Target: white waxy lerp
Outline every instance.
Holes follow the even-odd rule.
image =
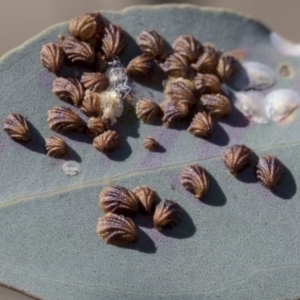
[[[264,100],[265,104],[266,113],[269,119],[275,122],[280,121],[284,119],[295,109],[300,105],[300,98],[299,94],[295,91],[290,89],[278,89],[271,92],[266,96],[265,101]]]

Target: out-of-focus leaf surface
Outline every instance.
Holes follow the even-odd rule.
[[[0,66],[1,85],[0,89],[1,121],[11,112],[20,112],[31,122],[32,140],[26,147],[11,140],[4,132],[0,131],[0,282],[44,299],[56,300],[83,299],[88,300],[105,299],[274,299],[294,297],[300,293],[300,218],[300,203],[297,188],[300,173],[299,146],[299,112],[294,113],[287,121],[263,126],[250,123],[237,110],[217,127],[210,141],[195,138],[184,130],[168,129],[161,126],[140,124],[136,121],[120,123],[119,128],[124,139],[123,147],[108,158],[95,150],[86,137],[74,134],[65,139],[74,150],[67,158],[81,163],[81,174],[68,178],[60,168],[64,161],[49,158],[45,155],[43,139],[52,134],[46,122],[47,110],[56,105],[64,104],[51,93],[54,76],[39,64],[39,52],[43,44],[56,41],[59,34],[68,34],[66,23],[52,27],[2,59]],[[286,87],[300,91],[298,74],[292,78],[281,79],[277,73],[282,62],[290,63],[296,71],[300,68],[299,59],[281,56],[269,43],[269,30],[257,22],[230,12],[207,10],[184,6],[167,6],[156,8],[133,8],[121,13],[104,13],[111,22],[120,24],[128,33],[130,41],[122,60],[126,62],[138,53],[132,41],[143,29],[155,29],[170,45],[180,34],[192,34],[202,42],[211,42],[224,51],[234,50],[243,54],[246,60],[256,61],[266,64],[277,74],[275,88]],[[183,223],[175,229],[159,233],[150,227],[151,221],[141,215],[135,219],[140,226],[140,239],[137,244],[122,248],[107,246],[98,238],[95,232],[98,217],[103,214],[98,208],[98,195],[102,187],[113,183],[133,188],[141,184],[147,184],[156,189],[160,197],[178,201],[185,211]],[[244,171],[237,180],[223,167],[220,156],[224,147],[236,143],[244,143],[255,151],[257,155],[269,154],[278,156],[288,169],[274,195],[255,182],[252,168]],[[196,200],[180,186],[179,177],[182,166],[196,162],[207,168],[213,178],[209,192],[202,202]],[[135,95],[153,98],[157,103],[164,98],[160,88],[152,89],[134,83]],[[148,135],[155,137],[167,150],[162,153],[149,153],[142,146],[142,139]]]

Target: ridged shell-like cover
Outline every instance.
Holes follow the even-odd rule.
[[[106,153],[116,149],[117,148],[121,146],[121,139],[119,134],[115,131],[111,130],[108,130],[106,131],[94,138],[93,145],[95,148],[101,152]]]
[[[214,124],[213,120],[210,115],[205,112],[198,112],[194,117],[190,125],[187,130],[189,133],[197,137],[201,137],[210,138],[213,130]]]
[[[233,57],[224,55],[225,56],[221,56],[218,62],[217,69],[217,73],[221,81],[226,83],[232,74],[233,74],[235,66],[235,61]]]
[[[31,139],[29,130],[28,125],[26,120],[22,115],[18,114],[12,114],[12,113],[4,120],[3,129],[11,138],[15,140],[28,142]]]
[[[42,64],[50,71],[56,74],[58,73],[63,62],[65,57],[65,53],[64,52],[60,45],[51,43],[47,43],[49,44],[44,45],[41,50],[40,53],[40,59]]]
[[[182,56],[186,57],[189,62],[190,63],[195,62],[202,53],[203,49],[202,50],[202,45],[191,35],[184,35],[177,38],[173,44],[173,46],[174,52],[179,54]]]
[[[193,82],[188,80],[187,80],[178,79],[173,81],[173,80],[168,82],[165,89],[165,94],[168,100],[171,101],[177,102],[181,102],[190,107],[191,107],[196,103],[196,99],[194,93],[193,86]]]
[[[85,94],[85,96],[80,107],[80,110],[86,115],[90,117],[97,117],[101,115],[102,113],[101,106],[101,102],[99,93],[92,92],[88,90],[87,90]]]
[[[198,165],[191,165],[193,166],[188,166],[183,169],[181,173],[181,183],[187,191],[191,192],[195,197],[199,199],[203,198],[207,191],[209,187],[210,180],[208,175],[206,169]]]
[[[81,132],[84,129],[85,125],[84,121],[70,108],[66,107],[65,107],[56,106],[49,110],[48,111],[48,119],[47,119],[49,126],[49,128],[53,130],[58,132],[75,131]]]
[[[126,73],[128,76],[137,77],[148,78],[152,77],[154,73],[154,69],[155,65],[153,59],[147,55],[146,54],[142,54],[142,55],[137,56],[131,60],[128,64],[126,68]]]
[[[93,63],[95,58],[95,54],[94,49],[91,45],[87,43],[82,41],[78,41],[72,38],[68,38],[64,40],[63,40],[61,44],[61,46],[66,54],[68,58],[72,63],[81,62],[85,63],[89,65]]]
[[[137,196],[143,209],[146,213],[150,214],[152,213],[157,200],[157,194],[154,190],[149,187],[145,185],[141,186],[140,186],[134,189],[133,193]]]
[[[279,160],[279,159],[274,156],[263,156],[265,157],[260,157],[258,163],[256,172],[258,181],[265,187],[270,190],[273,191],[280,180],[283,172],[283,165]]]
[[[126,245],[127,244],[138,240],[138,236],[137,229],[134,223],[130,218],[115,214],[111,213],[108,213],[104,216],[99,218],[97,226],[97,232],[99,236],[103,239],[106,244],[110,244],[118,246]]]
[[[68,148],[66,142],[61,138],[57,136],[52,136],[45,139],[45,146],[47,153],[48,156],[53,157],[61,157],[68,153]]]
[[[251,161],[251,156],[252,152],[249,148],[244,145],[233,145],[233,146],[225,150],[223,154],[222,159],[224,163],[231,173],[234,173],[239,171],[245,168]]]
[[[93,73],[87,72],[82,74],[80,81],[81,83],[85,88],[86,89],[88,89],[94,92],[100,92],[104,90],[108,87],[109,83],[108,79],[104,74],[100,73]]]
[[[203,53],[193,65],[192,63],[192,68],[196,71],[202,73],[211,73],[213,74],[217,72],[217,67],[219,60],[219,55],[217,51],[214,48],[210,47],[205,47]]]
[[[152,30],[146,31],[146,30],[141,32],[138,36],[136,40],[138,45],[142,52],[148,55],[154,59],[156,59],[160,60],[164,52],[164,42],[162,38],[156,31]]]
[[[205,110],[210,114],[215,117],[223,117],[228,116],[231,111],[231,104],[229,100],[226,96],[219,94],[206,94],[201,97],[201,101]]]
[[[160,147],[160,145],[153,137],[149,136],[147,137],[143,140],[143,147],[148,150],[150,151],[154,151]]]
[[[219,79],[216,75],[212,74],[205,74],[199,73],[195,76],[194,81],[195,89],[199,91],[201,93],[219,93],[221,90],[221,83]]]
[[[159,231],[160,231],[165,227],[174,227],[178,225],[181,221],[182,213],[181,214],[181,209],[177,202],[170,200],[163,200],[163,201],[159,203],[156,207],[155,212],[153,218],[154,227]]]
[[[157,117],[162,113],[160,106],[156,103],[147,99],[142,99],[138,101],[136,105],[136,114],[139,119],[143,122],[146,123],[150,123]]]
[[[77,107],[79,107],[83,99],[84,95],[84,89],[82,85],[78,79],[76,78],[65,78],[59,77],[54,80],[53,85],[52,91],[56,96],[65,101],[71,100],[72,103]]]
[[[106,130],[106,127],[102,120],[100,118],[90,117],[87,123],[87,134],[93,137],[94,137],[102,133]]]
[[[109,186],[104,188],[101,192],[99,196],[99,205],[102,210],[106,213],[110,212],[120,214],[132,213],[136,213],[139,205],[139,201],[136,195],[125,187],[117,186]]]
[[[170,55],[161,66],[165,73],[168,75],[172,77],[180,77],[185,78],[188,76],[190,69],[189,64],[186,58],[177,53],[173,53],[175,54]]]
[[[164,126],[169,127],[175,124],[175,122],[180,120],[187,116],[189,112],[189,109],[187,105],[181,102],[167,101],[165,101],[160,105],[164,115],[162,120]]]
[[[93,39],[96,34],[97,30],[97,24],[95,16],[92,14],[86,14],[78,16],[71,20],[69,27],[69,30],[72,35],[80,40],[89,42]]]
[[[104,54],[107,60],[111,60],[120,55],[122,52],[126,44],[123,31],[122,30],[120,26],[112,24],[109,24],[105,29],[105,33],[102,42],[103,43],[102,48]]]

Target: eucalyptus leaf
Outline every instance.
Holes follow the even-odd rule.
[[[0,88],[1,116],[2,121],[10,112],[20,113],[29,119],[32,139],[28,144],[15,143],[1,130],[0,135],[1,188],[0,199],[0,283],[41,299],[60,300],[131,299],[270,299],[293,298],[300,294],[300,206],[297,182],[300,176],[299,143],[299,111],[295,111],[291,117],[283,122],[260,125],[250,122],[237,109],[216,127],[211,140],[195,138],[182,128],[170,129],[161,126],[141,124],[130,114],[117,123],[124,143],[120,149],[107,157],[92,147],[91,140],[82,135],[75,134],[64,136],[65,140],[72,149],[67,159],[52,159],[45,155],[44,138],[53,134],[47,124],[47,110],[63,103],[50,92],[55,76],[42,67],[39,61],[39,52],[43,44],[57,41],[59,34],[68,35],[68,23],[63,23],[50,28],[2,58],[0,65],[1,84]],[[120,13],[104,12],[105,17],[110,21],[121,25],[128,33],[128,47],[121,60],[124,64],[138,53],[133,39],[144,29],[155,29],[170,46],[179,35],[191,34],[201,41],[213,43],[223,51],[238,50],[249,61],[261,62],[277,73],[281,62],[289,63],[297,71],[300,67],[299,59],[283,56],[270,44],[270,31],[260,23],[232,12],[183,6],[139,7],[128,9]],[[105,245],[95,232],[98,218],[103,214],[98,207],[98,196],[102,188],[109,184],[118,184],[132,189],[139,185],[147,184],[156,190],[162,199],[172,199],[180,204],[184,211],[183,222],[176,228],[159,232],[152,228],[150,219],[140,214],[134,219],[139,226],[139,242],[122,248]],[[252,166],[234,178],[223,165],[220,157],[225,146],[244,143],[259,156],[267,154],[277,156],[286,167],[282,181],[273,194],[256,182]],[[194,163],[204,166],[210,174],[211,185],[208,193],[202,201],[197,200],[181,186],[179,178],[182,167]],[[132,83],[136,97],[147,97],[158,102],[163,101],[162,84],[154,87]],[[278,78],[272,89],[291,88],[299,93],[299,72],[292,78]],[[152,136],[161,143],[166,151],[149,153],[142,146],[143,137]],[[78,176],[66,176],[62,167],[66,161],[74,161],[80,164]]]

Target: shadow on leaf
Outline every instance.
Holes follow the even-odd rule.
[[[139,228],[138,229],[138,241],[134,243],[132,243],[121,247],[124,248],[134,250],[141,252],[151,254],[149,253],[154,253],[157,251],[157,247],[156,247],[154,242],[144,231]]]
[[[181,207],[182,215],[182,220],[180,224],[176,227],[172,228],[163,228],[161,232],[163,234],[169,237],[180,239],[184,239],[192,237],[195,233],[196,232],[196,228],[193,221],[185,209]]]
[[[249,78],[245,69],[236,59],[235,61],[236,65],[235,66],[236,71],[234,75],[232,76],[227,84],[228,86],[235,90],[240,91],[246,90],[250,83]]]
[[[119,122],[115,124],[114,127],[117,131],[118,132],[124,137],[131,136],[129,137],[137,138],[140,136],[138,128],[139,128],[140,124],[134,113],[133,119],[130,124],[126,123],[123,119],[117,121]]]
[[[68,161],[75,161],[79,163],[83,161],[82,160],[80,156],[72,147],[68,145],[68,151],[67,155],[64,156],[60,158],[55,158],[57,159],[61,159]]]
[[[62,132],[61,134],[67,137],[72,140],[76,141],[77,142],[83,143],[92,144],[93,140],[93,138],[83,133],[73,132]]]
[[[160,153],[165,153],[166,152],[166,148],[164,146],[160,145],[154,150],[153,151],[153,152]]]
[[[132,153],[132,149],[127,140],[125,139],[123,139],[120,147],[117,149],[111,152],[109,152],[105,155],[110,159],[116,161],[123,161],[127,159],[131,154]]]
[[[145,213],[138,213],[137,215],[132,218],[137,227],[141,227],[148,228],[152,228],[154,227],[153,222],[153,214],[149,214],[149,215]]]
[[[41,134],[31,122],[27,120],[28,126],[30,133],[31,139],[29,142],[25,142],[17,141],[18,144],[34,152],[36,152],[42,154],[46,154],[45,145],[45,141]]]
[[[231,112],[229,116],[226,118],[219,119],[220,122],[226,124],[233,127],[247,127],[249,124],[250,123],[248,118],[245,116],[232,104],[231,108]]]
[[[257,182],[256,173],[256,167],[251,165],[252,166],[248,167],[241,171],[237,173],[238,174],[234,177],[238,180],[244,183],[255,183]],[[234,176],[233,174],[232,176]]]
[[[244,183],[255,183],[257,182],[256,173],[256,167],[258,163],[259,158],[253,151],[252,154],[251,164],[248,166],[243,170],[237,173],[236,178],[238,180]]]
[[[211,138],[207,139],[204,139],[208,142],[219,146],[224,146],[228,145],[230,140],[228,135],[227,133],[219,123],[215,123]]]
[[[210,183],[208,191],[205,195],[200,201],[204,203],[205,204],[212,206],[223,206],[226,204],[227,200],[225,195],[217,181],[216,181],[214,177],[209,174],[210,179]]]
[[[126,46],[123,52],[120,56],[120,60],[125,68],[130,61],[131,60],[137,56],[143,54],[136,43],[135,38],[131,36],[128,32],[123,29],[123,33],[126,40]]]
[[[297,185],[294,177],[290,170],[285,166],[284,165],[284,170],[282,176],[282,177],[278,185],[275,189],[273,193],[278,197],[286,200],[290,199],[296,194],[297,190]]]

